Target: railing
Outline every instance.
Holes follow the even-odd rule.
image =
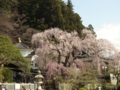
[[[35,83],[1,83],[4,84],[7,89],[10,90],[20,90],[22,86],[25,86],[26,90],[36,90],[37,88],[37,84]],[[59,84],[59,90],[72,90],[72,86],[70,84],[66,84],[62,83],[64,84]],[[45,90],[44,88],[43,90]]]
[[[62,83],[63,84],[59,84],[59,90],[72,90],[72,86],[70,84],[66,84]]]
[[[33,83],[1,83],[4,84],[7,89],[10,90],[20,90],[22,86],[25,86],[26,90],[36,90],[37,86],[37,84]]]

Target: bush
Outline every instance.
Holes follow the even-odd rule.
[[[83,88],[79,88],[79,90],[89,90],[85,87],[81,87]]]
[[[4,77],[3,82],[12,82],[12,71],[8,68],[4,68],[2,72],[2,74]]]
[[[54,87],[54,83],[51,79],[51,81],[45,83],[45,89],[48,90],[52,90]]]

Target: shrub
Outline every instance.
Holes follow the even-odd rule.
[[[85,87],[81,87],[83,88],[79,88],[79,90],[89,90]]]
[[[2,73],[4,77],[3,82],[12,82],[12,71],[8,68],[4,68],[2,72]]]

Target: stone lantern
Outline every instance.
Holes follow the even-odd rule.
[[[41,71],[38,71],[38,75],[35,76],[36,81],[37,85],[37,90],[43,90],[41,86],[41,85],[43,82],[43,80],[41,79],[45,78],[41,75]]]

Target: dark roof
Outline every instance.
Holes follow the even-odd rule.
[[[20,69],[20,66],[10,63],[9,64],[5,64],[5,68],[6,67],[12,70],[17,71],[24,71]]]
[[[35,55],[35,51],[32,52],[25,57],[27,58],[32,58],[33,55]]]

